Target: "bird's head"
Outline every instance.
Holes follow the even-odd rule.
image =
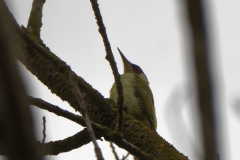
[[[119,48],[117,48],[121,56],[123,62],[124,68],[124,73],[135,73],[135,74],[140,76],[141,77],[145,80],[148,81],[146,76],[143,71],[138,65],[134,64],[129,61],[128,60],[124,55]]]
[[[124,73],[134,73],[138,75],[144,72],[142,70],[138,65],[132,63],[129,61],[128,60],[124,55],[119,48],[117,48],[121,56],[123,62],[124,68]]]

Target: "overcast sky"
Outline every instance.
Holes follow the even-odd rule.
[[[181,152],[193,160],[201,159],[201,151],[198,145],[197,136],[199,131],[194,123],[196,119],[193,113],[194,101],[194,95],[191,89],[191,66],[189,54],[191,40],[187,21],[185,15],[183,1],[179,0],[154,0],[150,1],[136,0],[107,1],[100,0],[99,5],[118,67],[120,73],[123,72],[122,62],[116,48],[119,47],[128,59],[141,67],[147,76],[154,96],[158,123],[157,132],[165,139]],[[69,65],[80,76],[106,97],[110,96],[109,91],[113,83],[112,72],[108,63],[105,59],[105,49],[96,24],[90,1],[86,0],[46,0],[43,10],[43,26],[41,32],[41,37],[44,42],[52,51]],[[206,5],[207,13],[211,34],[213,56],[212,62],[218,98],[218,108],[222,130],[220,134],[224,140],[224,153],[220,152],[221,160],[239,160],[240,136],[240,101],[236,101],[240,98],[240,76],[239,71],[240,63],[240,24],[239,20],[240,10],[240,0],[211,0]],[[62,118],[38,109],[34,109],[35,124],[41,126],[42,115],[46,117],[47,123],[46,142],[64,139],[82,130],[82,127]],[[40,82],[20,65],[29,94],[45,100],[62,108],[77,113],[67,104],[54,95]],[[32,0],[7,0],[11,11],[19,24],[26,26],[31,8]],[[57,156],[47,156],[51,160],[80,159],[84,154],[84,159],[96,159],[91,143],[81,148],[74,150],[69,153],[64,153]],[[108,143],[99,141],[105,159],[114,159]],[[42,128],[38,127],[35,132],[40,141]],[[126,152],[118,150],[120,156]]]

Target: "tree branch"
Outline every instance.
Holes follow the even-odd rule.
[[[101,150],[98,145],[96,141],[96,138],[94,133],[93,130],[90,120],[89,116],[86,109],[86,103],[78,87],[77,86],[77,79],[74,79],[74,76],[70,75],[69,78],[70,82],[72,86],[72,90],[77,100],[80,107],[80,110],[84,118],[85,124],[91,140],[93,143],[96,156],[98,160],[104,160],[104,159],[102,155]]]
[[[40,39],[40,33],[42,25],[42,12],[43,6],[45,2],[45,0],[33,0],[32,7],[32,8],[28,22],[27,29],[28,32],[35,36],[39,39]]]
[[[103,135],[107,141],[112,141],[116,143],[119,146],[125,149],[127,148],[129,152],[135,155],[136,156],[141,157],[144,159],[154,159],[154,157],[143,152],[138,148],[122,139],[123,138],[119,134],[112,131],[108,128],[107,127],[103,127],[93,122],[91,122],[94,129],[95,129],[95,133],[98,133],[98,135]],[[62,109],[49,103],[42,100],[43,99],[34,98],[29,96],[29,103],[42,109],[48,110],[49,111],[59,116],[61,116],[73,121],[83,126],[85,126],[85,122],[83,117],[76,115],[72,114],[72,113]],[[57,150],[60,151],[62,150]]]
[[[191,1],[193,0],[186,0],[187,4],[188,16],[193,38],[193,50],[192,55],[194,63],[194,67],[196,75],[196,84],[198,100],[198,106],[200,113],[202,129],[204,143],[205,160],[211,160],[215,159],[217,153],[216,152],[217,148],[216,147],[216,130],[214,115],[214,103],[215,99],[214,95],[212,75],[211,72],[210,63],[211,63],[209,58],[211,54],[209,50],[209,42],[207,30],[207,23],[205,19],[203,1],[199,0]]]
[[[43,128],[42,135],[43,133],[42,144],[46,143],[45,142],[46,136],[46,119],[44,115],[42,119],[43,119]],[[44,148],[42,146],[42,152],[44,152]]]
[[[17,57],[26,67],[29,71],[33,74],[54,93],[58,96],[63,100],[67,101],[72,107],[77,108],[78,104],[71,91],[70,83],[68,79],[69,71],[75,74],[66,63],[61,60],[51,52],[48,48],[43,46],[32,40],[28,36],[17,24],[13,17],[11,16],[12,23],[11,26],[19,29],[15,36],[18,36],[17,41],[17,46],[20,46],[20,50]],[[158,159],[169,159],[182,160],[188,159],[180,153],[171,145],[164,140],[155,132],[154,132],[143,124],[132,117],[130,115],[124,114],[123,123],[123,127],[122,134],[127,141],[137,147],[144,152],[155,157],[158,157]],[[117,116],[116,108],[113,102],[105,99],[100,93],[95,90],[86,82],[80,77],[76,75],[78,78],[78,86],[82,92],[87,96],[85,98],[88,108],[87,108],[91,121],[97,123],[102,126],[107,126],[110,130],[103,133],[110,135],[114,134],[110,129],[115,129]],[[122,137],[117,140],[114,143],[121,147],[125,147],[121,143]],[[107,139],[107,135],[103,137]],[[129,151],[128,147],[125,149]]]
[[[47,110],[50,112],[51,112],[59,116],[61,116],[79,124],[83,126],[85,126],[85,123],[83,117],[79,116],[67,111],[60,108],[59,107],[49,103],[43,100],[38,98],[34,98],[30,96],[28,98],[29,105],[33,105],[42,109]]]
[[[37,143],[38,145],[39,150],[41,150],[43,146],[43,156],[44,155],[57,155],[61,153],[68,152],[74,149],[76,149],[91,142],[91,140],[88,133],[86,129],[83,129],[83,130],[72,136],[62,140],[51,142],[46,143],[42,144],[43,143]],[[96,137],[99,138],[99,136]]]
[[[12,17],[12,16],[9,12],[4,1],[0,0],[0,131],[0,145],[1,151],[4,151],[9,160],[21,159],[28,160],[41,160],[42,158],[38,153],[35,144],[34,130],[33,125],[32,116],[29,108],[27,104],[26,93],[15,62],[12,55],[19,51],[14,42],[15,33],[15,29],[11,24],[16,22]]]
[[[103,135],[106,140],[114,143],[120,147],[128,151],[133,155],[137,156],[140,159],[146,160],[147,159],[159,159],[162,157],[178,160],[184,160],[188,159],[181,154],[177,152],[173,146],[169,144],[165,141],[155,132],[154,132],[143,124],[132,117],[124,113],[124,128],[127,130],[122,132],[130,134],[124,136],[126,140],[123,139],[120,133],[117,133],[110,129],[97,124],[98,123],[91,122],[95,133],[98,135]],[[44,101],[40,99],[29,97],[29,103],[36,106],[54,113],[60,116],[62,116],[75,122],[85,127],[85,123],[83,117],[73,114],[58,107]],[[152,151],[155,147],[155,153]],[[132,126],[136,126],[135,127],[131,129]],[[131,141],[134,143],[131,145]],[[154,155],[159,158],[155,158]],[[129,139],[134,138],[131,140],[127,140]],[[151,154],[147,152],[151,152],[152,156]],[[168,153],[170,154],[163,154]]]
[[[115,158],[115,160],[119,160],[119,158],[116,152],[115,147],[114,147],[112,142],[110,142],[110,146],[112,150],[113,154]]]
[[[24,41],[21,41],[22,44],[24,44],[22,48],[22,54],[24,54],[24,59],[20,59],[27,68],[34,74],[39,78],[39,80],[49,87],[50,90],[55,93],[61,98],[66,100],[73,106],[77,106],[76,101],[73,97],[71,92],[69,89],[70,85],[65,75],[60,72],[57,68],[57,63],[50,63],[50,60],[46,58],[46,59],[37,52],[27,45],[26,45]],[[91,121],[97,122],[103,126],[107,126],[110,128],[115,128],[116,124],[116,109],[112,101],[105,100],[99,93],[94,91],[91,86],[87,85],[85,81],[79,77],[79,86],[82,91],[90,98],[87,102],[89,104],[87,108],[90,116]],[[130,119],[128,118],[127,123],[131,124],[128,129],[131,131],[123,132],[124,137],[130,136],[129,141],[130,143],[140,141],[142,140],[141,136],[133,136],[127,132],[133,133],[131,132],[142,133],[144,129],[148,130],[148,128],[144,128],[144,125],[133,118]],[[163,146],[163,148],[168,147],[160,151],[168,152],[168,148],[169,144],[165,141],[159,140],[162,139],[158,136],[152,136],[152,135],[148,137],[154,137],[160,141],[152,139],[151,142],[157,144],[155,147],[147,141],[143,143],[136,145],[140,148],[145,147],[144,151],[148,151],[149,154],[157,150],[157,146]],[[182,155],[175,150],[171,155],[177,159],[180,159],[175,156],[181,157]],[[166,157],[171,156],[168,154],[164,154]],[[125,114],[125,117],[129,117],[131,116]],[[158,152],[159,156],[160,158],[160,152]],[[66,68],[63,65],[62,68]],[[148,133],[153,134],[152,132]],[[135,126],[136,128],[132,127]]]

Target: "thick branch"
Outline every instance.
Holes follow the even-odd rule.
[[[51,64],[48,59],[44,59],[39,53],[35,52],[31,48],[26,46],[27,51],[23,48],[25,52],[26,58],[30,58],[28,56],[29,54],[31,58],[35,63],[28,63],[32,61],[23,61],[33,74],[35,73],[37,75],[41,74],[40,79],[44,80],[46,79],[47,85],[52,91],[57,92],[59,97],[65,98],[71,104],[76,101],[72,97],[72,93],[68,91],[69,86],[69,82],[61,72],[55,70],[55,65]],[[92,93],[93,100],[87,102],[88,104],[88,110],[90,115],[91,121],[97,122],[104,126],[108,126],[110,128],[115,128],[116,122],[116,114],[114,106],[110,101],[107,101],[102,98],[102,99],[98,101],[98,96],[97,92],[92,92],[91,87],[85,86],[84,91],[86,90],[87,93]],[[158,141],[154,140],[161,138],[157,134],[154,136],[148,136],[151,137],[155,137],[155,139],[151,139],[152,143],[155,143],[155,147],[148,144],[152,144],[147,141],[141,144],[136,144],[141,150],[143,146],[144,147],[148,147],[147,151],[150,155],[152,152],[157,150],[156,146],[163,144],[165,149],[160,150],[164,152],[168,152],[168,148],[169,144],[164,141]],[[143,124],[139,122],[141,125],[134,123],[136,120],[132,118],[131,121],[126,122],[131,124],[130,130],[130,133],[134,132],[139,133],[143,132],[143,128],[148,130],[148,128],[144,128]],[[134,136],[132,137],[123,131],[124,137],[129,136],[130,143],[140,141],[142,140],[141,136]],[[172,147],[171,154],[164,154],[166,157],[171,156],[175,157],[176,159],[181,159],[182,155],[180,154]],[[48,76],[47,71],[51,71],[57,76]],[[161,157],[161,152],[158,152],[157,157]],[[97,105],[92,104],[94,101]],[[131,129],[134,125],[136,128]],[[33,51],[33,54],[28,51]],[[80,88],[81,90],[83,88],[81,85]],[[48,80],[45,76],[49,77]],[[146,148],[143,150],[146,151]],[[97,97],[93,97],[94,95]],[[152,132],[149,134],[153,134]],[[63,96],[66,95],[67,97]],[[106,103],[100,103],[105,102]],[[104,105],[101,104],[106,104]]]
[[[77,105],[76,100],[73,95],[70,88],[70,83],[68,79],[69,72],[73,73],[67,65],[56,56],[47,48],[40,45],[28,38],[26,38],[27,36],[19,27],[12,17],[14,22],[11,26],[18,28],[18,32],[15,34],[19,36],[17,43],[21,48],[21,51],[18,55],[18,59],[24,64],[29,71],[33,74],[54,93],[58,95],[61,99],[66,100],[72,107],[76,108]],[[178,160],[187,159],[172,146],[164,140],[155,132],[154,132],[143,124],[132,117],[124,113],[123,128],[122,133],[124,137],[128,142],[133,144],[141,150],[160,159],[173,159]],[[116,114],[116,110],[115,106],[112,101],[104,99],[104,98],[100,93],[95,90],[81,78],[78,76],[78,86],[82,92],[86,95],[86,101],[88,108],[87,108],[91,121],[107,127],[113,129],[116,125]],[[110,129],[107,134],[109,135],[113,134]],[[121,147],[119,142],[117,141],[114,143]],[[119,138],[120,141],[123,138]]]
[[[116,144],[120,147],[128,151],[133,155],[137,156],[140,159],[146,160],[147,159],[161,159],[159,157],[171,158],[177,160],[184,160],[188,159],[181,154],[177,152],[173,146],[169,144],[165,141],[155,132],[154,132],[143,124],[132,117],[126,114],[124,116],[124,126],[123,129],[127,130],[123,132],[125,137],[129,142],[123,139],[121,135],[113,131],[106,127],[101,126],[93,122],[91,122],[95,133],[98,135],[103,135],[106,140],[112,142]],[[85,126],[84,120],[81,116],[75,115],[58,107],[44,101],[40,99],[29,97],[30,104],[36,105],[36,106],[54,113],[60,116],[62,116],[75,122],[83,126]],[[155,153],[152,151],[155,147]],[[134,127],[131,130],[131,126],[136,126]],[[130,140],[132,136],[133,140]],[[154,155],[159,158],[155,158]]]
[[[25,56],[26,60],[22,61],[32,73],[38,76],[41,81],[45,83],[48,87],[60,97],[67,100],[71,104],[75,104],[75,100],[72,95],[72,94],[69,90],[70,87],[67,78],[60,71],[56,70],[56,65],[49,62],[49,60],[44,58],[37,52],[27,45],[23,45],[27,48],[22,48]],[[91,95],[92,99],[87,101],[88,105],[88,110],[91,120],[91,121],[98,122],[100,125],[107,126],[110,128],[115,128],[116,122],[116,111],[111,101],[106,101],[102,96],[102,99],[99,98],[101,95],[98,93],[93,91],[90,86],[86,85],[81,85],[87,82],[83,82],[81,78],[79,78],[79,83],[82,83],[79,86],[81,90],[84,89],[84,93],[94,93]],[[132,133],[143,133],[143,129],[149,129],[144,127],[143,123],[138,122],[136,125],[136,120],[132,118],[130,121],[127,121],[128,124],[131,124],[129,130],[131,131],[123,132],[124,137],[129,136],[130,143],[137,142],[142,140],[141,136],[133,136],[128,134],[127,132]],[[164,148],[167,147],[167,148],[160,151],[168,152],[168,148],[169,144],[165,141],[160,140],[160,141],[154,140],[161,138],[156,134],[155,136],[149,135],[149,137],[155,137],[155,139],[151,139],[152,143],[155,143],[155,147],[148,144],[152,144],[147,141],[143,143],[137,145],[141,150],[143,146],[148,148],[147,151],[145,147],[144,151],[146,151],[150,154],[158,149],[156,146],[163,144]],[[177,152],[173,147],[171,153],[171,156],[175,157],[177,155],[180,157],[184,157]],[[161,157],[161,152],[158,152],[157,157]],[[163,154],[167,157],[170,155],[166,154]],[[92,103],[95,101],[96,105]],[[20,42],[24,44],[24,41]],[[151,131],[149,134],[153,134]],[[175,160],[180,159],[179,157]],[[90,94],[85,94],[88,96]],[[134,126],[138,128],[134,128]]]

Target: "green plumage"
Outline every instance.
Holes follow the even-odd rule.
[[[130,68],[135,64],[131,64],[123,55],[119,49],[119,51],[122,57],[124,65],[124,74],[121,75],[121,80],[123,88],[124,101],[123,103],[124,111],[133,116],[147,126],[154,130],[157,128],[157,122],[155,112],[153,96],[152,92],[149,86],[149,82],[148,82],[147,78],[143,72],[138,74],[134,73],[134,68]],[[110,91],[110,97],[116,104],[118,95],[116,87],[116,84],[114,83]],[[140,71],[142,71],[141,68]]]

